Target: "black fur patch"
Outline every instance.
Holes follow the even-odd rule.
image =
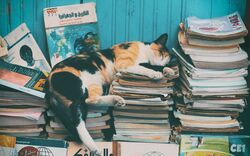
[[[142,42],[146,45],[150,45],[152,43],[148,42]]]
[[[76,127],[78,126],[81,120],[86,121],[87,114],[88,108],[86,104],[84,103],[85,104],[81,103],[72,103],[74,104],[70,105],[70,108],[73,115],[74,113],[73,118],[73,122]]]
[[[149,69],[151,69],[155,71],[159,71],[162,72],[164,67],[166,66],[164,66],[152,65],[148,63],[141,63],[140,65]]]
[[[77,57],[77,54],[75,57],[71,57],[66,59],[62,62],[56,65],[55,68],[62,68],[66,66],[72,67],[78,70],[82,71],[86,71],[92,74],[96,74],[94,73],[99,70],[101,67],[105,67],[105,64],[98,53],[90,53],[85,57]]]
[[[113,62],[114,62],[114,60],[115,56],[113,50],[111,49],[103,49],[105,50],[101,50],[100,53],[108,59]]]
[[[161,45],[163,46],[159,49],[160,53],[164,53],[169,51],[167,47],[165,45]]]
[[[87,98],[88,94],[85,89],[85,92],[83,95],[82,85],[82,82],[79,77],[76,76],[68,72],[60,72],[52,75],[51,80],[52,87],[59,93],[64,96],[68,99],[72,101],[79,101],[84,100]]]
[[[131,43],[123,43],[119,45],[119,48],[124,49],[128,49],[130,47]]]
[[[75,121],[74,123],[74,114],[76,114],[72,112],[72,109],[71,109],[66,106],[62,104],[54,105],[52,104],[50,108],[55,114],[63,124],[68,131],[69,132],[69,136],[68,137],[72,140],[70,141],[74,141],[78,143],[82,143],[82,141],[81,141],[76,128],[77,126]]]

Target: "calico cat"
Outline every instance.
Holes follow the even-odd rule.
[[[124,106],[125,102],[122,97],[115,95],[103,95],[103,85],[110,85],[116,73],[120,71],[134,73],[147,76],[154,79],[159,79],[166,75],[173,75],[174,71],[170,68],[164,67],[170,60],[170,56],[165,45],[168,38],[168,34],[164,34],[151,43],[135,42],[129,42],[115,45],[109,49],[101,50],[94,53],[80,52],[82,53],[71,57],[55,65],[48,78],[46,84],[46,99],[49,106],[55,114],[61,121],[75,140],[83,143],[96,155],[100,155],[100,152],[87,130],[85,126],[85,122],[88,110],[88,105]],[[162,67],[159,71],[151,70],[155,67]],[[153,66],[145,65],[149,64]],[[147,67],[153,67],[151,69]]]

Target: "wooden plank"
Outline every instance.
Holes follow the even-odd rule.
[[[127,6],[128,5],[127,0],[119,0],[115,1],[112,1],[116,3],[114,5],[115,9],[114,16],[113,15],[114,21],[113,21],[114,23],[114,44],[124,42],[126,41],[126,26]]]
[[[36,17],[35,18],[35,14],[36,4],[35,6],[36,1],[24,0],[22,0],[21,9],[22,18],[22,22],[25,22],[27,26],[30,30],[32,34],[34,34],[36,33],[34,32],[39,30],[35,30],[34,22]]]
[[[160,35],[164,33],[168,33],[168,35],[170,35],[171,23],[170,23],[172,16],[171,18],[171,13],[172,9],[170,3],[171,5],[171,0],[158,0],[157,2],[156,0],[155,8],[154,13],[155,11],[155,25],[154,25],[156,33],[154,35],[154,39],[155,39],[160,36]]]
[[[102,49],[109,48],[114,42],[114,35],[115,17],[114,19],[115,13],[114,14],[115,10],[114,4],[115,6],[115,0],[109,0],[105,1],[101,0],[97,0],[96,7],[97,17],[99,30],[100,42],[101,42],[100,44]]]
[[[36,17],[34,22],[34,26],[36,30],[41,30],[39,31],[35,31],[33,35],[37,42],[40,48],[44,54],[46,58],[48,61],[49,63],[49,55],[47,45],[45,29],[44,22],[43,13],[43,9],[47,7],[47,0],[43,0],[41,1],[37,1],[36,5],[35,16]]]
[[[97,5],[97,12],[100,35],[101,43],[101,48],[107,48],[116,43],[118,43],[133,40],[148,41],[150,42],[166,31],[169,35],[169,39],[168,44],[169,48],[174,47],[177,42],[177,34],[179,22],[184,20],[188,16],[196,16],[202,18],[206,18],[220,16],[236,11],[239,11],[243,19],[245,18],[246,0],[174,0],[176,1],[168,0],[92,0],[83,0],[84,3],[92,1],[96,1]],[[72,1],[62,0],[21,0],[17,1],[13,0],[0,0],[0,18],[1,22],[0,31],[0,35],[5,36],[10,30],[17,26],[22,22],[26,22],[31,31],[43,52],[47,55],[45,34],[43,20],[42,11],[45,7],[75,4],[79,4],[81,0],[70,0]],[[8,3],[10,4],[11,14],[8,11]]]
[[[242,18],[243,19],[245,19],[246,2],[246,0],[230,0],[229,12],[232,13],[236,11],[238,11]]]
[[[176,1],[171,1],[170,7],[173,8],[171,11],[171,16],[168,17],[170,20],[167,22],[170,23],[170,28],[168,32],[169,34],[168,44],[167,45],[169,49],[172,49],[173,47],[177,47],[178,41],[177,36],[179,29],[179,25],[182,20],[182,13],[179,9],[173,9],[175,8],[181,8],[182,4],[182,0],[174,0]]]
[[[154,34],[154,30],[155,32],[154,27],[154,16],[155,18],[154,14],[155,2],[157,0],[143,0],[143,19],[142,24],[143,22],[142,29],[142,40],[147,42],[151,42],[153,40]]]
[[[23,21],[22,15],[23,15],[22,5],[22,1],[10,0],[10,11],[11,9],[10,16],[10,29],[12,30],[19,26]]]
[[[224,16],[228,14],[229,14],[229,12],[230,0],[212,0],[211,9],[212,9],[211,13],[211,17],[217,17]]]
[[[0,28],[0,36],[4,37],[4,36],[8,34],[10,30],[10,13],[8,7],[10,4],[10,2],[6,0],[2,1],[4,0],[1,0],[0,3],[0,19],[1,23]]]
[[[186,17],[191,16],[197,16],[199,18],[210,18],[211,16],[211,0],[184,0],[185,3],[184,3],[186,8],[184,16]]]
[[[139,41],[140,39],[140,37],[139,37],[142,32],[141,33],[140,23],[142,22],[140,17],[141,17],[141,7],[142,0],[129,0],[128,14],[127,19],[128,17],[128,27],[127,31],[128,35],[128,40],[131,41]]]
[[[80,0],[49,0],[49,7],[61,6],[66,5],[76,4],[80,4]]]

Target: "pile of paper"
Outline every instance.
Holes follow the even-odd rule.
[[[247,68],[249,64],[247,53],[240,48],[239,44],[244,42],[244,36],[248,33],[238,13],[234,13],[227,16],[211,19],[198,19],[194,17],[187,18],[187,25],[186,29],[181,25],[181,30],[179,33],[179,42],[181,47],[179,51],[173,49],[181,64],[180,73],[180,82],[178,86],[183,96],[176,100],[177,106],[177,111],[175,112],[175,116],[180,119],[181,126],[178,129],[182,131],[195,132],[238,132],[241,128],[240,122],[236,119],[243,110],[246,104],[245,99],[248,95],[248,88],[245,78],[247,75]]]
[[[108,112],[108,107],[105,107],[89,106],[89,110],[86,121],[86,127],[93,139],[97,141],[109,140],[112,136],[111,121],[111,117],[109,113]],[[69,137],[69,133],[67,130],[61,122],[54,114],[50,109],[48,112],[47,110],[48,121],[48,125],[47,123],[46,129],[49,138],[54,138],[63,139],[67,138],[68,135]]]
[[[12,135],[13,136],[34,136],[36,137],[40,136],[45,136],[43,132],[44,132],[44,128],[46,123],[45,121],[44,114],[46,108],[46,104],[44,103],[43,99],[26,94],[25,93],[8,91],[1,91],[0,98],[0,134]]]
[[[177,75],[171,78],[164,78],[160,80],[153,80],[144,76],[137,75],[129,73],[121,73],[113,83],[110,92],[115,95],[119,95],[125,99],[126,105],[127,106],[114,108],[113,114],[114,118],[114,123],[116,134],[112,139],[122,141],[147,142],[169,142],[169,137],[171,133],[171,129],[169,119],[169,113],[172,109],[173,102],[172,95],[174,92],[173,87],[175,83],[169,80],[177,77]]]

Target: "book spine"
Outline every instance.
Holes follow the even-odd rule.
[[[37,146],[46,146],[51,147],[66,148],[68,147],[68,143],[67,142],[63,140],[49,139],[41,139],[29,138],[21,137],[17,137],[16,140],[16,144],[28,145]]]

